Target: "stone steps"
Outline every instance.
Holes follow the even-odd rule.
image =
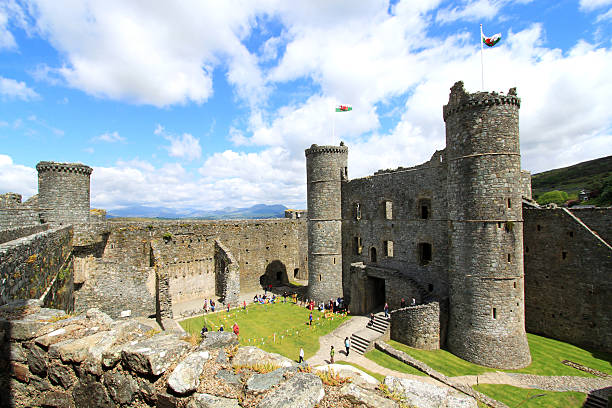
[[[583,408],[606,408],[609,406],[608,403],[608,399],[602,397],[594,394],[593,393],[589,393],[585,402],[583,406]]]
[[[372,324],[368,323],[365,329],[364,329],[351,335],[351,348],[357,353],[362,355],[369,350],[375,341],[386,333],[390,324],[390,319],[384,317],[384,313],[381,312],[374,315],[374,320]]]
[[[352,334],[350,339],[351,343],[351,349],[355,351],[357,353],[363,355],[366,351],[370,345],[371,341],[367,339],[362,338],[362,337],[355,333],[353,334]]]

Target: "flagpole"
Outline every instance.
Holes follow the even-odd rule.
[[[332,107],[332,118],[333,116],[332,125],[332,142],[335,143],[335,116],[336,118],[335,111],[335,102],[334,105]]]
[[[483,40],[484,36],[482,26],[482,24],[480,24],[480,32],[481,36],[480,40],[481,50],[481,81],[482,91],[484,91],[484,73],[483,54]]]

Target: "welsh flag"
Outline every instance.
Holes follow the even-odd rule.
[[[501,33],[494,34],[494,35],[490,37],[486,37],[481,31],[482,42],[489,47],[493,47],[494,46],[500,41],[501,37]]]
[[[338,112],[345,112],[352,111],[352,106],[348,105],[337,105],[335,111]]]

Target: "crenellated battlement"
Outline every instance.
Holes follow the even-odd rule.
[[[75,173],[89,175],[92,173],[93,169],[90,167],[80,163],[62,163],[56,162],[42,161],[37,164],[36,168],[39,173],[49,171],[62,172]]]
[[[449,103],[443,106],[443,118],[445,122],[448,117],[456,113],[472,109],[476,107],[482,107],[507,104],[508,105],[514,105],[520,108],[520,99],[516,93],[516,88],[510,88],[507,95],[499,94],[496,92],[479,92],[471,94],[464,89],[464,85],[462,81],[458,81],[451,89],[449,97]]]
[[[329,145],[323,146],[319,146],[315,144],[311,145],[311,147],[305,150],[305,155],[307,156],[315,154],[324,153],[348,153],[348,148],[342,141],[339,146],[333,146]]]

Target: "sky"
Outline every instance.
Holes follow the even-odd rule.
[[[18,192],[26,199],[37,192],[37,161],[79,162],[92,166],[91,203],[94,208],[114,209],[135,205],[175,208],[214,209],[278,203],[295,208],[306,208],[305,149],[312,144],[338,144],[342,139],[349,148],[349,178],[363,177],[381,169],[418,165],[446,146],[442,107],[448,100],[450,86],[461,79],[469,92],[481,91],[480,23],[486,36],[501,32],[502,40],[494,47],[483,50],[484,90],[503,92],[514,86],[522,100],[520,118],[522,168],[535,173],[612,154],[612,0],[393,0],[300,0],[183,0],[176,2],[157,0],[0,0],[0,192]],[[336,104],[352,104],[352,112],[334,113]]]

